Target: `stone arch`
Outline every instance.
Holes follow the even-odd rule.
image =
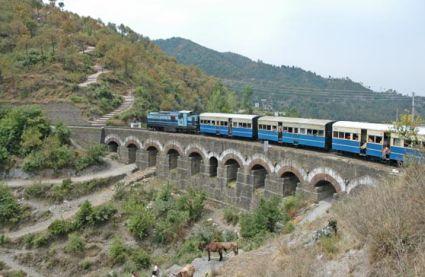
[[[133,164],[131,163],[136,163],[137,155],[137,151],[139,150],[138,146],[134,143],[133,142],[129,142],[125,144],[128,152],[128,163]]]
[[[146,151],[148,155],[148,167],[155,167],[157,164],[157,159],[159,151],[157,147],[154,145],[152,145],[147,147],[146,148],[145,152]]]
[[[298,169],[293,166],[287,165],[283,165],[285,166],[280,166],[277,170],[277,174],[276,172],[277,177],[281,178],[285,173],[291,173],[295,175],[299,180],[301,182],[303,182],[305,178],[305,173],[302,169]]]
[[[198,151],[193,151],[189,154],[190,166],[190,175],[192,176],[197,175],[200,173],[201,173],[202,168],[202,164],[203,158],[201,154],[200,155]]]
[[[118,152],[119,144],[120,143],[118,143],[114,140],[110,140],[107,144],[108,150],[109,152],[116,153]]]
[[[281,181],[283,194],[284,196],[291,195],[295,194],[297,188],[303,181],[303,177],[300,172],[296,169],[290,166],[283,166],[285,167],[281,167],[277,173],[277,175]]]
[[[228,158],[223,165],[224,169],[224,177],[226,181],[226,184],[231,186],[229,187],[231,187],[236,184],[237,178],[239,171],[243,166],[244,165],[239,163],[237,159],[232,158]]]
[[[144,146],[144,150],[146,150],[150,147],[155,147],[157,150],[162,152],[163,151],[163,147],[159,141],[155,140],[154,140],[149,139],[145,141]]]
[[[256,165],[260,165],[266,170],[268,174],[272,174],[274,169],[273,163],[267,158],[265,156],[261,155],[255,155],[247,162],[248,164],[247,169],[250,170]]]
[[[110,142],[114,142],[116,143],[120,146],[124,145],[123,141],[120,138],[120,137],[114,134],[113,134],[106,136],[106,137],[104,141],[107,146]]]
[[[236,160],[241,168],[243,168],[245,164],[245,160],[241,153],[240,152],[233,149],[228,149],[224,151],[223,151],[220,157],[219,161],[221,161],[222,165],[225,165],[226,162],[231,159]]]
[[[197,144],[191,144],[187,146],[185,150],[185,154],[186,156],[190,156],[193,152],[196,152],[201,155],[201,156],[204,162],[205,161],[208,159],[208,155],[207,152],[204,147],[201,146]]]
[[[169,142],[165,143],[163,150],[163,151],[166,155],[170,149],[173,149],[177,151],[179,155],[180,156],[184,156],[184,152],[183,148],[179,142],[175,141],[167,141]]]
[[[333,169],[327,168],[317,168],[315,169],[309,173],[308,179],[307,181],[309,182],[310,186],[314,187],[318,182],[323,181],[329,182],[334,188],[336,192],[345,192],[346,190],[345,182],[340,175],[336,173]]]
[[[218,171],[218,158],[214,156],[210,156],[208,160],[209,172],[209,177],[217,177]]]
[[[170,148],[166,153],[166,154],[168,158],[168,169],[171,170],[176,169],[178,166],[178,158],[181,156],[179,152],[174,148]]]
[[[139,139],[133,136],[129,136],[128,138],[127,136],[124,142],[124,146],[127,147],[131,144],[134,144],[139,150],[144,148],[143,147],[142,143],[139,140]]]
[[[264,190],[265,188],[267,175],[271,174],[267,171],[267,169],[263,164],[259,163],[254,163],[253,165],[249,167],[249,173],[252,178],[252,183],[254,190],[260,189]]]
[[[377,180],[367,175],[368,176],[363,176],[355,179],[349,182],[347,186],[347,193],[351,193],[354,189],[356,191],[361,187],[371,187],[376,185],[377,181]]]
[[[328,182],[332,185],[336,192],[342,192],[340,184],[331,176],[327,174],[323,173],[319,173],[312,178],[310,182],[310,185],[314,187],[319,183],[322,182]]]

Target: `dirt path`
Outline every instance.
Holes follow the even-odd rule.
[[[39,274],[35,269],[22,265],[15,261],[14,255],[16,254],[14,250],[8,251],[10,250],[2,249],[0,247],[0,260],[13,270],[21,271],[25,272],[28,276],[33,277],[41,277],[44,275]]]
[[[129,174],[137,168],[135,164],[125,165],[112,160],[105,160],[108,165],[106,169],[100,171],[95,173],[81,176],[72,177],[70,178],[72,182],[84,182],[89,181],[95,179],[101,179],[106,178],[113,177],[125,174]],[[62,183],[63,178],[49,179],[33,178],[35,179],[27,180],[17,179],[5,180],[6,185],[12,188],[23,187],[32,185],[35,183],[51,184],[55,184]]]
[[[110,201],[115,193],[114,189],[114,185],[109,186],[109,187],[89,195],[87,195],[71,201],[65,201],[59,205],[52,205],[47,208],[53,214],[50,218],[46,220],[33,225],[25,227],[19,230],[12,232],[5,233],[6,236],[13,240],[29,234],[34,234],[46,230],[50,224],[54,221],[58,219],[68,219],[73,217],[78,211],[80,205],[86,201],[88,201],[95,207],[106,203]],[[155,168],[148,168],[147,170],[143,171],[134,172],[133,174],[128,174],[125,180],[131,179],[133,176],[137,176],[138,180],[152,176],[154,174]],[[31,205],[35,205],[38,203],[32,203],[31,201],[27,204]]]

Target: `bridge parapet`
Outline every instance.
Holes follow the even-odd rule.
[[[246,209],[255,206],[260,196],[286,196],[292,194],[296,191],[305,193],[317,200],[335,193],[340,194],[349,193],[357,187],[364,185],[374,185],[381,178],[390,175],[392,168],[384,165],[356,159],[339,156],[331,153],[272,145],[265,151],[263,145],[259,142],[245,141],[196,135],[165,133],[138,129],[110,128],[98,129],[94,127],[72,127],[72,137],[74,141],[83,145],[90,143],[101,143],[118,145],[117,150],[122,161],[128,163],[135,163],[142,169],[155,165],[159,177],[175,183],[182,188],[195,187],[203,189],[211,197],[221,201],[234,204]]]

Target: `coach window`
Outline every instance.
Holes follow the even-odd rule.
[[[272,126],[272,131],[276,131],[276,126]]]
[[[234,128],[238,127],[237,126],[237,122],[234,122],[232,123]]]
[[[396,146],[402,146],[403,144],[402,145],[402,140],[399,138],[394,138],[393,141],[393,145]]]
[[[375,142],[379,144],[383,143],[382,142],[382,137],[380,136],[376,136],[376,138]]]
[[[288,132],[288,127],[283,127],[283,132]]]
[[[348,140],[351,140],[351,134],[349,133],[345,133],[345,134],[344,138]]]
[[[338,138],[338,132],[334,131],[333,133],[333,137],[336,138]]]
[[[300,128],[300,134],[306,134],[306,129],[304,128]]]
[[[289,133],[293,133],[293,128],[292,127],[288,127],[288,131]]]
[[[324,131],[323,130],[319,130],[318,133],[319,136],[322,137],[324,136]]]
[[[410,140],[404,140],[404,147],[411,147],[412,143],[412,141]]]
[[[298,132],[298,128],[294,128],[294,133],[297,134]]]
[[[353,133],[353,135],[352,140],[357,141],[358,141],[359,137],[357,133]]]
[[[345,138],[344,137],[344,132],[339,132],[338,137],[341,139]]]

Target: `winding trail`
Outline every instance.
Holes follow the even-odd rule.
[[[72,177],[70,178],[72,182],[84,182],[89,181],[95,179],[100,179],[118,176],[120,175],[132,173],[138,167],[134,164],[124,165],[115,161],[108,159],[104,161],[108,164],[107,168],[98,172],[81,176]],[[48,179],[39,179],[35,178],[30,180],[15,179],[5,180],[6,185],[12,188],[24,187],[32,185],[35,183],[50,184],[57,184],[62,183],[64,178]]]
[[[14,255],[18,253],[18,251],[16,250],[9,250],[0,248],[0,260],[6,264],[9,267],[14,270],[22,271],[26,273],[28,276],[33,277],[43,277],[43,275],[38,273],[35,269],[31,268],[32,267],[25,266],[15,261]]]

